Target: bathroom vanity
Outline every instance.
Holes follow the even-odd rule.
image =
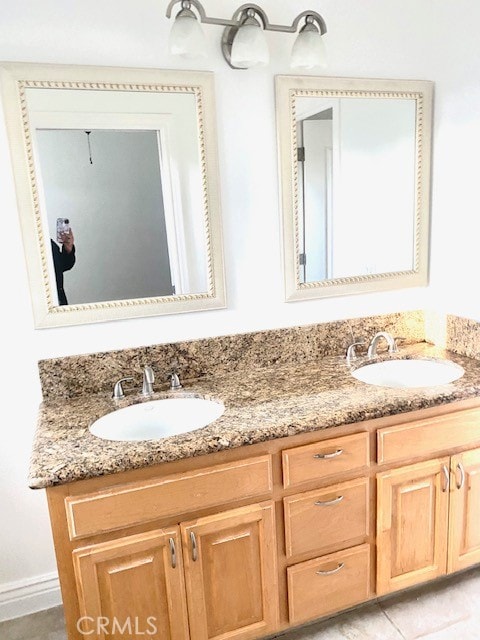
[[[480,562],[480,364],[475,360],[446,354],[465,368],[465,375],[454,383],[421,389],[391,389],[355,381],[343,357],[326,357],[307,367],[287,365],[196,380],[178,393],[221,398],[226,408],[224,415],[207,428],[168,439],[146,442],[116,442],[95,438],[87,429],[93,419],[114,409],[110,395],[104,393],[43,404],[32,460],[31,487],[47,489],[69,639],[111,636],[111,626],[98,631],[97,620],[136,620],[137,629],[155,638],[206,640],[259,638],[327,616],[371,599],[455,572]],[[439,352],[422,343],[414,351],[423,357]],[[122,401],[126,405],[139,400],[135,395]]]

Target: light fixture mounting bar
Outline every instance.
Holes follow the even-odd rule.
[[[288,33],[295,33],[302,18],[311,16],[319,26],[321,35],[324,35],[327,31],[326,23],[321,15],[314,11],[308,10],[303,12],[297,16],[291,25],[278,25],[270,23],[266,14],[262,8],[255,4],[248,3],[241,6],[234,13],[232,19],[215,18],[207,16],[204,8],[198,0],[171,0],[166,11],[166,17],[171,19],[172,10],[175,5],[180,3],[183,8],[190,9],[191,6],[195,7],[199,15],[201,23],[216,25],[227,27],[239,27],[244,17],[249,9],[253,10],[260,18],[263,24],[264,30]]]

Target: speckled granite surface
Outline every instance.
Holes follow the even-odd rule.
[[[174,360],[178,361],[183,380],[194,380],[212,375],[222,375],[234,372],[276,366],[300,365],[315,362],[324,357],[343,354],[352,340],[352,334],[369,340],[377,331],[385,330],[393,335],[406,338],[406,342],[414,343],[425,340],[423,311],[413,311],[282,329],[265,331],[116,351],[45,360],[38,362],[44,400],[67,398],[104,391],[110,393],[116,380],[126,376],[134,376],[137,386],[141,384],[143,366],[152,366],[158,380],[164,380]]]
[[[446,316],[446,347],[458,354],[474,358],[480,358],[480,323],[475,320],[449,315]]]
[[[214,376],[205,376],[185,386],[181,393],[205,395],[221,400],[227,407],[223,416],[207,427],[183,435],[145,442],[117,442],[98,439],[87,431],[91,421],[115,409],[114,401],[110,397],[111,390],[74,397],[68,400],[50,399],[42,405],[32,453],[29,483],[32,488],[40,488],[209,453],[296,434],[448,403],[480,395],[480,362],[421,343],[401,350],[400,356],[447,357],[465,367],[465,375],[454,383],[430,388],[410,389],[393,389],[365,384],[353,379],[343,356],[330,356],[308,363],[280,362],[270,366],[227,372],[223,370]],[[132,395],[117,406],[123,406],[139,400],[138,395]],[[128,374],[124,367],[115,376]]]

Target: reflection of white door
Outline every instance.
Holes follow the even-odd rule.
[[[303,167],[304,185],[304,253],[306,254],[305,277],[306,282],[314,282],[328,279],[329,265],[328,253],[329,239],[329,206],[332,198],[331,189],[332,184],[331,175],[332,168],[331,158],[332,138],[332,120],[316,119],[303,120],[303,144],[305,151],[305,159]]]
[[[333,222],[334,200],[334,156],[332,147],[326,147],[325,152],[325,165],[326,173],[325,177],[326,189],[326,243],[327,269],[326,278],[330,280],[333,276]]]
[[[166,231],[168,250],[174,294],[178,295],[190,292],[189,273],[182,213],[181,189],[179,182],[178,168],[172,163],[172,156],[169,151],[169,141],[168,124],[157,130],[157,134],[160,168],[160,176],[162,188]]]

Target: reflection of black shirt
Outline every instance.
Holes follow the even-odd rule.
[[[51,242],[52,250],[58,296],[58,305],[68,305],[67,299],[64,290],[64,281],[63,272],[70,270],[74,266],[76,258],[75,257],[75,246],[72,247],[72,251],[69,253],[63,250],[63,245],[61,251],[57,244],[52,239]]]

